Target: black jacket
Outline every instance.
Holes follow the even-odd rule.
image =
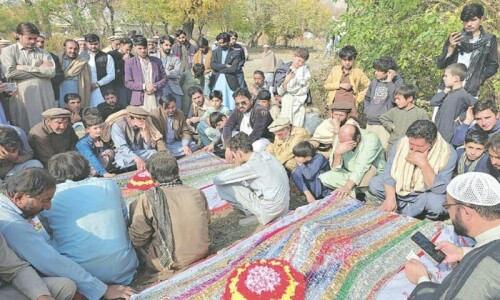
[[[249,138],[252,143],[258,140],[263,137],[273,141],[274,135],[268,130],[268,126],[273,122],[273,120],[268,110],[261,106],[257,104],[255,104],[250,114],[250,125],[253,129],[252,133],[249,136]],[[237,109],[232,111],[232,112],[228,120],[223,129],[223,139],[225,146],[231,137],[233,131],[239,131],[241,123],[243,119],[244,114]]]
[[[232,91],[236,90],[240,86],[237,77],[238,67],[240,63],[240,52],[230,48],[224,62],[222,62],[222,49],[219,47],[213,51],[211,61],[211,66],[213,71],[210,80],[210,89],[212,90],[218,78],[221,73],[226,75],[226,79],[229,86]],[[231,65],[231,67],[226,67],[226,65]]]

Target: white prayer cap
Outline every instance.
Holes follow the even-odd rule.
[[[269,45],[265,44],[267,45],[263,45],[263,48],[270,48]]]
[[[448,184],[447,189],[448,194],[455,199],[461,202],[481,206],[492,206],[500,204],[500,183],[495,178],[488,174],[477,172],[469,172],[456,177]]]

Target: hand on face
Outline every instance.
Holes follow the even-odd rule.
[[[428,163],[428,152],[429,150],[424,151],[426,152],[409,151],[408,155],[407,155],[406,159],[408,162],[417,166],[420,167],[426,163]]]

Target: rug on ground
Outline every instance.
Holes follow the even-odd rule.
[[[212,154],[199,151],[188,157],[184,157],[178,161],[180,176],[183,184],[197,188],[203,191],[207,199],[211,211],[215,212],[226,209],[231,207],[228,203],[220,198],[213,184],[213,179],[216,175],[225,170],[233,166],[224,160]],[[138,189],[133,189],[126,187],[130,180],[137,172],[130,172],[116,176],[114,179],[119,186],[126,203],[128,205],[138,198],[142,191]]]
[[[252,236],[234,245],[225,251],[198,264],[168,280],[151,287],[131,298],[136,299],[222,299],[228,279],[238,266],[264,259],[275,259],[285,261],[304,276],[306,283],[305,299],[376,299],[384,287],[396,274],[400,273],[409,252],[421,253],[420,249],[409,238],[414,232],[420,231],[429,238],[434,237],[442,228],[441,223],[421,221],[403,215],[382,212],[352,198],[337,200],[331,197],[299,209]],[[391,292],[402,298],[406,291]]]

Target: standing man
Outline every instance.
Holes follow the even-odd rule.
[[[51,52],[49,52],[53,59],[55,64],[56,69],[56,73],[55,75],[51,80],[55,98],[56,101],[58,101],[60,97],[59,91],[59,87],[64,78],[63,70],[62,70],[60,61],[57,55],[56,55]],[[40,33],[40,34],[37,39],[37,43],[36,46],[41,49],[44,49],[45,39],[46,41],[47,37],[44,33]]]
[[[205,68],[204,74],[205,76],[203,91],[204,96],[207,97],[211,92],[209,87],[210,79],[212,72],[211,64],[210,64],[212,56],[212,49],[209,47],[208,40],[202,37],[198,41],[198,45],[199,49],[196,53],[193,58],[193,64],[203,64]]]
[[[252,143],[249,139],[247,134],[240,132],[231,139],[227,146],[237,167],[223,172],[216,176],[213,181],[219,195],[245,214],[246,218],[240,220],[239,225],[244,226],[260,224],[264,225],[287,213],[289,208],[290,194],[289,180],[285,169],[280,162],[275,159],[272,155],[266,152],[253,152],[252,147]]]
[[[51,80],[55,75],[55,64],[50,53],[42,49],[36,48],[36,42],[40,32],[34,24],[30,23],[21,23],[16,27],[16,32],[18,39],[18,43],[2,49],[1,59],[2,71],[6,78],[17,83],[18,94],[12,96],[9,105],[10,115],[12,124],[22,128],[26,133],[36,124],[42,120],[42,112],[56,106]]]
[[[222,92],[223,96],[224,106],[228,107],[231,111],[235,109],[233,94],[240,86],[237,75],[241,57],[241,53],[231,48],[230,43],[230,35],[224,31],[216,37],[219,47],[212,52],[211,65],[213,72],[210,81],[210,90],[218,90]]]
[[[115,68],[113,58],[109,55],[100,50],[100,38],[95,34],[85,34],[85,40],[87,44],[89,58],[88,63],[91,70],[91,96],[90,107],[95,107],[104,101],[104,91],[112,88],[111,82],[115,79]]]
[[[110,54],[114,61],[115,67],[115,79],[113,82],[114,89],[118,95],[118,99],[120,104],[125,107],[130,103],[131,91],[125,87],[124,83],[125,65],[125,61],[135,56],[131,54],[132,44],[132,40],[129,38],[121,38],[120,41],[120,46],[116,49],[108,53]]]
[[[405,265],[405,273],[410,282],[417,285],[409,297],[411,300],[444,299],[497,299],[500,288],[500,279],[498,272],[500,265],[500,184],[488,174],[471,172],[460,175],[454,178],[447,187],[447,199],[444,206],[448,209],[451,221],[457,234],[474,238],[477,244],[473,247],[459,247],[447,241],[438,243],[435,249],[443,251],[446,257],[443,263],[455,263],[460,262],[453,270],[440,284],[431,282],[425,266],[416,259],[408,260]]]
[[[246,59],[245,50],[241,44],[237,43],[238,38],[238,34],[234,31],[227,31],[230,36],[230,44],[231,48],[239,53],[240,57],[236,75],[237,75],[238,81],[239,84],[241,88],[247,89],[247,85],[244,78],[243,67],[246,61]]]
[[[473,96],[477,97],[480,89],[486,80],[496,74],[499,66],[496,36],[490,33],[485,32],[481,25],[484,20],[484,9],[481,4],[473,3],[465,6],[462,11],[460,17],[463,23],[464,27],[461,32],[452,33],[448,40],[445,41],[441,55],[437,61],[437,68],[443,69],[454,63],[462,63],[467,67],[467,71],[463,85],[466,91]]]
[[[77,42],[73,40],[64,40],[64,51],[59,54],[59,59],[61,63],[64,75],[64,79],[60,85],[59,89],[60,93],[59,102],[59,108],[65,108],[64,97],[65,95],[71,93],[76,93],[82,98],[82,107],[89,107],[90,103],[90,97],[91,93],[90,89],[91,83],[91,72],[87,60],[79,54],[79,46]]]
[[[181,63],[180,72],[181,74],[187,70],[191,70],[192,66],[192,60],[194,55],[198,50],[198,46],[191,44],[186,34],[183,30],[180,29],[176,31],[176,37],[177,41],[172,49],[172,53],[180,59]]]
[[[134,49],[137,56],[127,60],[125,63],[125,86],[132,91],[131,100],[131,105],[136,106],[140,106],[149,112],[158,106],[158,102],[163,93],[163,89],[167,83],[167,79],[164,68],[160,59],[156,57],[152,57],[148,55],[148,47],[146,38],[142,37],[134,37]]]
[[[78,54],[86,53],[87,51],[87,46],[84,37],[77,37],[73,39],[79,44],[79,52]],[[88,57],[87,58],[88,60]]]
[[[103,53],[108,53],[115,50],[119,49],[121,44],[121,40],[119,36],[112,36],[108,38],[109,45],[101,51],[105,52]]]
[[[182,89],[180,85],[180,78],[181,60],[171,52],[172,47],[174,44],[174,40],[170,35],[166,35],[159,38],[160,46],[160,57],[165,70],[166,75],[168,79],[167,85],[164,87],[163,92],[164,95],[168,95],[170,94],[174,96],[176,101],[176,107],[180,109],[182,106],[182,101],[183,93]]]
[[[272,50],[270,49],[269,45],[263,45],[262,62],[261,69],[264,73],[265,79],[267,86],[272,87],[273,83],[274,75],[274,73],[277,67],[277,60],[276,56]]]

